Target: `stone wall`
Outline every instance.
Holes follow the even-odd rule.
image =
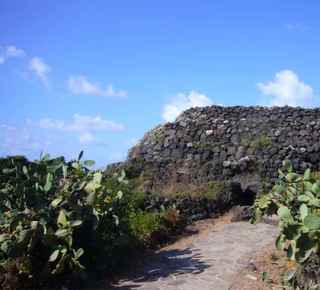
[[[164,193],[193,192],[206,190],[211,182],[227,180],[240,183],[243,190],[261,191],[274,182],[278,174],[277,170],[281,167],[283,159],[290,159],[295,169],[301,171],[308,167],[319,170],[320,164],[320,109],[308,109],[285,107],[228,107],[212,106],[201,108],[191,108],[178,117],[176,121],[159,126],[148,132],[138,144],[130,150],[127,161],[121,165],[128,169],[136,181],[138,186],[145,191]]]

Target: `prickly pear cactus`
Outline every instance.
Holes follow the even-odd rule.
[[[320,289],[320,269],[319,265],[320,257],[320,181],[308,168],[303,175],[295,173],[289,163],[284,164],[286,171],[279,170],[279,179],[277,183],[269,194],[265,195],[256,201],[254,206],[255,214],[255,221],[267,214],[277,214],[280,219],[279,225],[280,233],[277,239],[276,244],[279,249],[285,250],[289,259],[297,262],[298,267],[294,271],[290,271],[286,276],[286,281],[298,289]]]

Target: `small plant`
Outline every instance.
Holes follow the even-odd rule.
[[[261,278],[263,282],[269,282],[269,277],[268,273],[264,271],[264,272],[261,273]]]
[[[270,137],[264,134],[260,134],[262,135],[254,136],[256,137],[246,136],[242,137],[241,141],[241,145],[245,146],[246,147],[250,147],[254,150],[262,150],[272,145],[272,141]]]
[[[262,135],[258,137],[251,142],[250,146],[256,150],[261,150],[270,146],[272,143],[271,138],[266,135]]]

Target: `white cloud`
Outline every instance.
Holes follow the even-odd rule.
[[[28,69],[39,79],[44,86],[48,87],[48,75],[51,71],[51,67],[47,64],[41,58],[37,57],[32,57],[29,61]],[[26,54],[24,50],[16,47],[17,46],[11,45],[7,45],[9,46],[0,46],[0,64],[2,64],[6,62],[9,58],[20,58],[26,56]]]
[[[293,106],[308,106],[311,104],[315,97],[312,87],[299,80],[299,76],[290,70],[284,70],[276,73],[274,80],[270,81],[266,83],[257,83],[258,88],[263,95],[271,97],[269,104],[273,106],[282,106],[286,105]]]
[[[29,65],[29,70],[36,74],[36,75],[42,83],[44,85],[47,87],[48,85],[48,75],[50,72],[51,71],[51,67],[42,60],[42,59],[38,57],[34,57],[30,60]]]
[[[0,64],[2,64],[7,60],[10,58],[14,58],[21,57],[25,56],[25,54],[24,50],[20,49],[15,46],[11,45],[7,46],[0,46]]]
[[[50,145],[50,141],[46,138],[41,138],[35,135],[33,131],[28,127],[17,128],[17,127],[5,125],[6,124],[0,124],[0,138],[2,142],[0,144],[0,153],[3,154],[15,155],[16,154],[26,154],[26,152],[31,152],[36,151],[40,152],[42,150],[46,150],[49,145]]]
[[[55,129],[64,130],[65,128],[65,122],[60,120],[56,120],[48,118],[44,118],[39,121],[39,125],[41,128],[48,129]]]
[[[89,81],[86,77],[86,76],[81,75],[79,76],[73,76],[69,77],[68,82],[67,81],[69,91],[74,94],[79,95],[81,94],[86,95],[90,95],[108,97],[125,97],[127,96],[127,92],[123,90],[120,90],[116,91],[113,87],[112,85],[109,85],[104,88],[98,83]]]
[[[92,142],[96,139],[94,137],[91,133],[87,132],[83,132],[85,133],[81,133],[79,137],[79,142],[82,144],[87,144]]]
[[[171,122],[175,120],[177,116],[185,110],[192,107],[199,107],[208,106],[213,104],[212,100],[205,95],[200,93],[196,91],[192,91],[188,94],[180,93],[173,98],[169,103],[165,105],[162,115],[163,119],[168,122]]]
[[[72,120],[68,122],[47,118],[40,120],[40,127],[44,128],[53,129],[57,129],[67,131],[75,132],[94,131],[121,131],[125,128],[123,125],[115,122],[103,119],[99,116],[94,117],[83,115],[78,114],[74,114]]]
[[[72,120],[68,121],[57,120],[48,118],[41,119],[39,122],[39,126],[44,129],[53,129],[68,132],[73,132],[79,134],[79,139],[80,143],[89,143],[95,140],[93,133],[100,131],[120,131],[124,130],[124,125],[120,124],[113,121],[106,120],[97,115],[93,117],[84,115],[74,114]]]
[[[25,54],[24,50],[18,48],[12,45],[10,45],[6,47],[6,53],[7,57],[21,57],[25,55]]]

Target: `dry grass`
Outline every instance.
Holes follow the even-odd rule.
[[[287,260],[283,252],[278,251],[273,244],[266,248],[256,257],[251,261],[247,268],[242,271],[236,278],[230,290],[260,290],[281,289],[285,289],[282,285],[282,277],[285,272],[292,266]]]

